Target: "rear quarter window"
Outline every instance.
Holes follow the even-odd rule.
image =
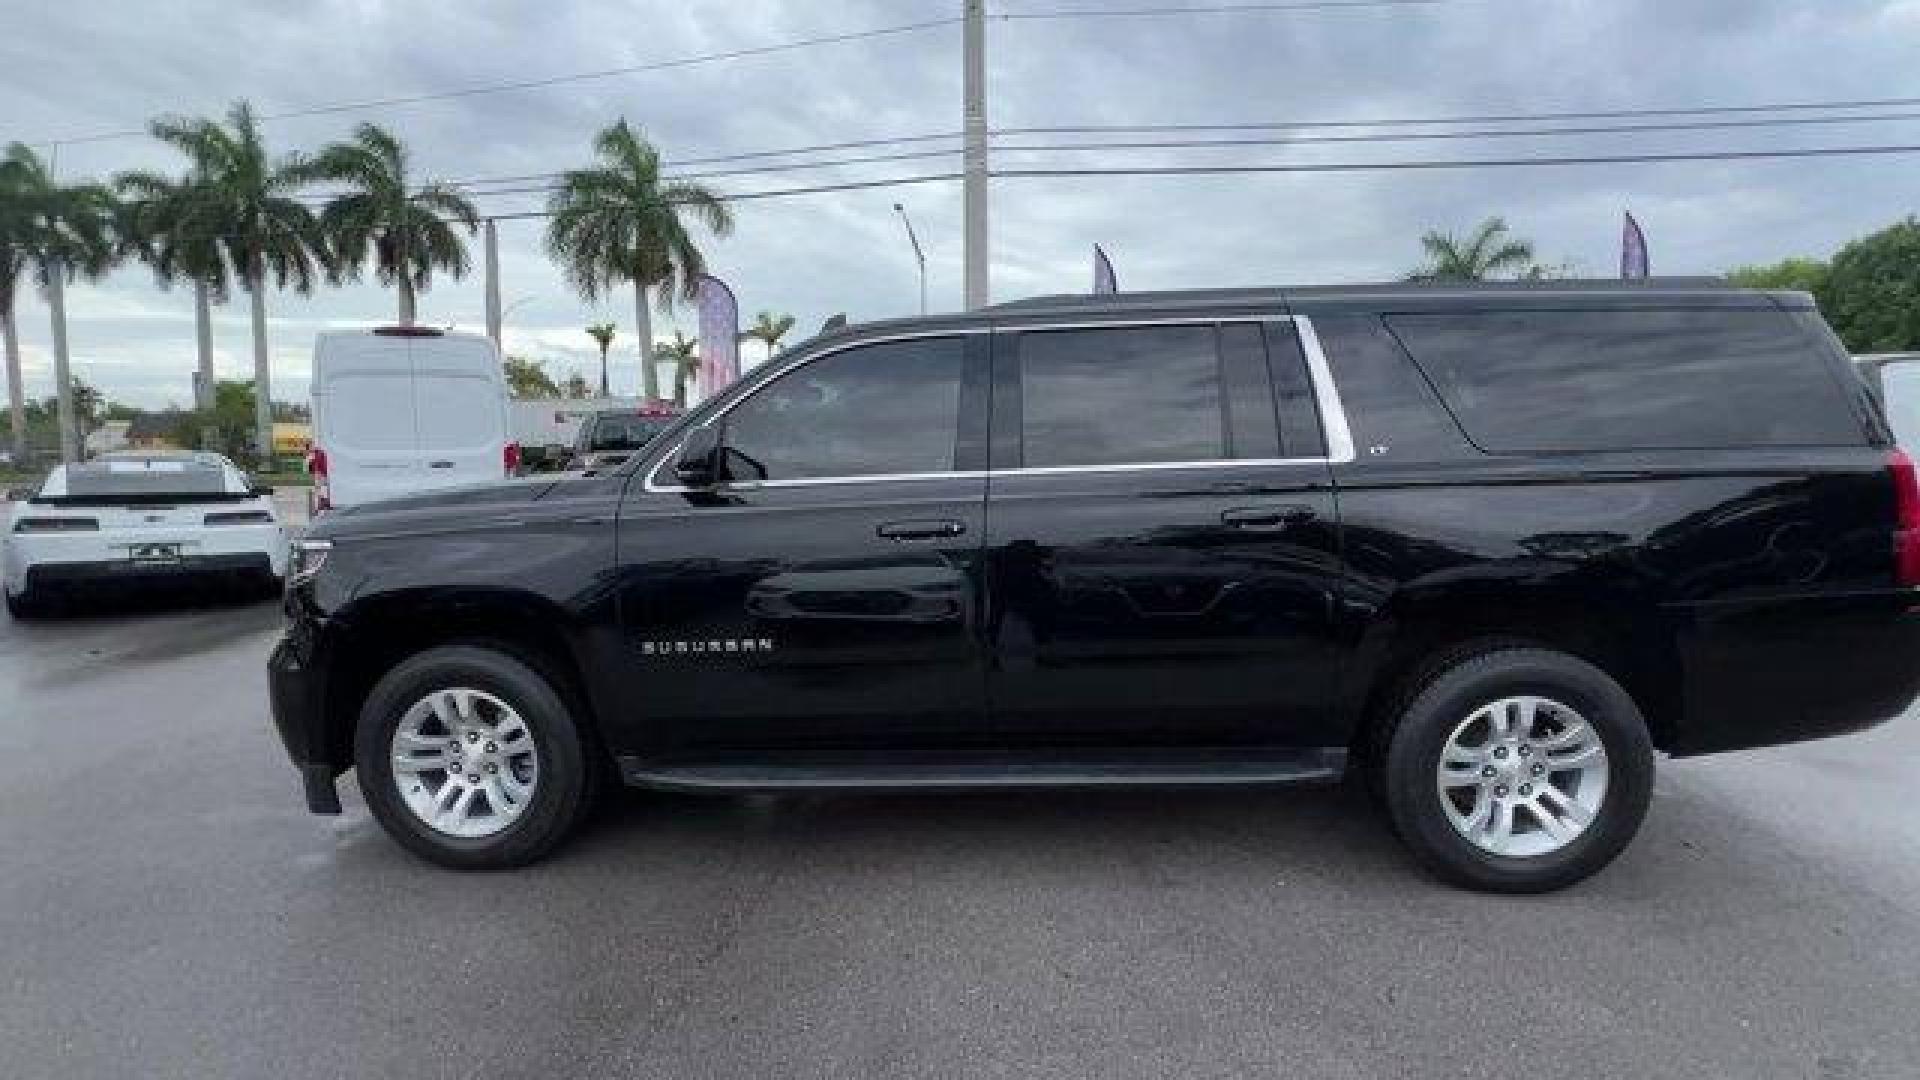
[[[1312,315],[1312,325],[1326,355],[1361,460],[1376,462],[1427,462],[1479,456],[1377,314],[1351,315]]]
[[[1866,436],[1822,346],[1808,338],[1786,313],[1772,310],[1497,311],[1390,315],[1385,319],[1476,444],[1492,454],[1551,454],[1626,450],[1861,445]]]

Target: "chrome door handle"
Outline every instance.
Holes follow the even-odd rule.
[[[1278,531],[1309,522],[1316,517],[1313,507],[1303,504],[1283,504],[1279,505],[1234,508],[1223,511],[1220,516],[1222,522],[1232,527],[1253,531]]]
[[[966,530],[965,524],[959,520],[943,519],[939,520],[907,520],[882,523],[876,527],[876,534],[882,537],[898,540],[944,538],[962,535]]]

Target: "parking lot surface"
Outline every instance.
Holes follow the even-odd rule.
[[[265,715],[264,658],[281,620],[272,604],[196,606],[165,598],[25,626],[0,620],[0,1067],[6,1077],[153,1076],[1146,1077],[1911,1077],[1920,1073],[1920,726],[1912,718],[1848,740],[1664,765],[1646,830],[1616,866],[1568,893],[1530,899],[1470,895],[1435,884],[1412,867],[1360,794],[1348,789],[1186,794],[1013,794],[731,799],[624,794],[585,836],[545,864],[509,875],[459,876],[411,859],[377,832],[351,786],[340,819],[309,817]]]

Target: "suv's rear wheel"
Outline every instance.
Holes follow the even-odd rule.
[[[1572,656],[1544,649],[1503,648],[1473,655],[1444,668],[1412,696],[1390,734],[1383,778],[1387,805],[1399,834],[1422,861],[1444,878],[1469,887],[1504,892],[1540,892],[1567,886],[1605,867],[1632,839],[1644,815],[1652,786],[1653,758],[1645,723],[1631,697],[1606,673]]]
[[[367,804],[386,831],[407,848],[433,861],[459,869],[500,869],[522,865],[541,857],[562,841],[583,813],[589,791],[587,748],[575,720],[551,682],[515,657],[479,646],[448,646],[417,654],[390,671],[374,688],[363,707],[356,735],[356,771]]]

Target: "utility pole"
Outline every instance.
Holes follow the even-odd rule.
[[[499,274],[499,262],[496,221],[492,218],[486,218],[484,224],[484,255],[486,319],[488,336],[494,343],[498,352],[502,347],[502,328],[503,318]]]
[[[985,97],[985,0],[964,0],[964,122],[963,179],[964,225],[964,301],[968,310],[980,309],[990,303],[988,197],[988,154]]]
[[[901,203],[897,202],[892,206],[902,219],[918,266],[919,292],[919,313],[923,316],[927,314],[927,286],[925,257],[909,216]]]

